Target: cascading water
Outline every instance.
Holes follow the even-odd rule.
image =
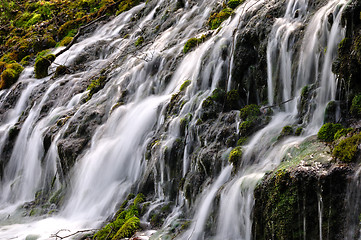
[[[6,112],[0,124],[0,158],[3,154],[10,129],[15,127],[22,113],[26,113],[9,161],[5,165],[4,172],[0,179],[0,239],[23,239],[33,233],[42,240],[62,229],[74,231],[96,227],[115,211],[118,203],[126,198],[128,194],[141,188],[142,180],[150,175],[155,183],[152,204],[171,201],[175,186],[171,181],[175,174],[182,175],[185,180],[200,166],[207,169],[203,161],[194,157],[194,145],[212,145],[197,137],[197,125],[202,114],[204,100],[211,96],[212,91],[222,86],[229,90],[235,85],[230,74],[235,58],[224,53],[233,51],[229,45],[235,45],[234,31],[247,31],[247,19],[261,11],[266,2],[249,0],[237,8],[234,15],[224,22],[221,29],[210,32],[199,32],[215,6],[219,7],[217,1],[187,2],[183,10],[175,12],[172,22],[139,50],[132,46],[135,40],[144,33],[144,28],[150,28],[152,19],[164,21],[165,16],[159,16],[159,11],[168,7],[169,1],[143,3],[122,14],[105,24],[57,58],[51,69],[55,70],[57,64],[69,66],[76,65],[87,59],[82,71],[56,78],[47,77],[41,81],[32,78],[33,68],[26,69],[19,81],[23,89],[15,106]],[[289,0],[284,17],[276,20],[268,37],[267,55],[268,75],[268,105],[276,105],[289,99],[283,110],[277,109],[269,123],[255,134],[244,148],[242,160],[236,173],[225,159],[230,150],[227,146],[221,153],[219,167],[215,172],[218,176],[208,177],[193,204],[183,189],[175,190],[176,200],[174,209],[165,222],[164,229],[183,214],[195,215],[190,228],[177,238],[184,239],[204,239],[212,237],[216,239],[252,239],[253,189],[265,173],[278,165],[287,149],[317,131],[322,123],[323,112],[328,101],[335,99],[336,81],[331,71],[331,65],[336,53],[337,45],[344,35],[339,22],[345,2],[332,1],[316,11],[307,25],[304,36],[300,31],[310,17],[308,13],[308,2]],[[65,205],[56,216],[45,218],[22,218],[18,207],[31,200],[39,190],[55,191],[67,186]],[[318,90],[313,100],[317,106],[315,111],[310,111],[312,118],[309,124],[305,119],[305,134],[301,137],[287,138],[277,142],[276,138],[286,125],[297,124],[297,103],[301,87],[314,83]],[[76,123],[80,121],[94,123],[91,141],[84,143],[80,140],[76,143],[84,147],[73,160],[76,164],[63,176],[61,155],[67,154],[58,146],[65,145],[68,135],[88,132]],[[174,174],[167,150],[179,143],[181,123],[188,120],[181,165]],[[86,81],[101,73],[102,68],[108,70],[107,81],[103,89],[86,101],[89,92],[83,92]],[[204,34],[206,40],[181,59],[183,47],[187,39]],[[174,98],[183,104],[178,114],[169,115]],[[55,124],[59,130],[54,134],[45,150],[45,134],[53,129]],[[207,222],[211,217],[216,228],[211,234],[206,234]],[[147,148],[151,143],[154,156],[149,160],[144,159]],[[1,105],[18,85],[7,92],[0,92]],[[232,124],[232,132],[238,132],[237,117]],[[191,80],[190,85],[184,90],[179,89],[186,80]],[[299,56],[294,52],[303,37]],[[118,37],[131,29],[126,39]],[[327,21],[331,13],[333,18],[332,24]],[[128,23],[137,15],[135,24]],[[56,91],[63,91],[61,97]],[[45,117],[43,111],[49,111]]]

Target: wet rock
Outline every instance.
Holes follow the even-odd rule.
[[[345,200],[347,185],[352,172],[352,167],[342,164],[338,164],[333,161],[328,148],[322,143],[318,141],[314,137],[307,140],[289,151],[282,163],[277,169],[266,175],[258,185],[254,193],[255,199],[253,230],[254,239],[316,239],[320,238],[320,234],[319,229],[322,228],[322,237],[325,239],[343,239],[344,234],[345,208]]]

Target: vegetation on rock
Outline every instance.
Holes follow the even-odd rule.
[[[103,88],[105,85],[106,81],[106,77],[104,76],[100,76],[100,77],[92,81],[88,87],[87,86],[87,90],[89,90],[88,96],[86,100],[87,101],[91,99],[93,95]]]
[[[119,210],[114,218],[114,220],[101,229],[94,235],[94,239],[99,240],[104,240],[111,239],[115,240],[119,239],[128,238],[132,236],[140,227],[140,223],[139,216],[140,218],[141,205],[145,200],[144,196],[141,192],[134,198],[133,203],[129,204],[129,200],[135,196],[130,194],[127,199],[124,201]]]
[[[234,9],[238,6],[244,1],[242,0],[229,0],[227,4],[229,8],[230,7],[232,9]]]
[[[357,95],[353,98],[351,108],[350,107],[350,112],[353,116],[357,117],[361,117],[361,94]]]
[[[49,67],[55,59],[55,55],[51,54],[48,55],[44,57],[41,57],[36,61],[34,66],[35,76],[36,78],[40,79],[45,77],[48,76],[48,69]]]
[[[333,154],[336,158],[343,162],[350,162],[355,160],[357,156],[356,154],[357,154],[359,150],[359,146],[361,142],[361,133],[360,133],[344,139],[343,139],[334,147]]]
[[[329,123],[325,123],[320,129],[317,136],[318,136],[319,139],[328,142],[332,142],[334,139],[335,133],[339,130],[343,128],[344,127],[340,124]]]
[[[0,74],[1,72],[0,81],[0,90],[8,88],[17,81],[20,75],[23,70],[23,68],[20,64],[16,63],[7,64],[3,62],[0,62]]]
[[[232,8],[228,7],[227,7],[223,9],[219,12],[216,12],[211,15],[208,20],[208,24],[211,29],[217,29],[221,24],[224,21],[230,16],[231,16],[232,12],[233,12]],[[233,2],[231,5],[234,6]]]
[[[230,152],[228,160],[234,167],[238,166],[239,162],[241,161],[242,155],[242,151],[241,146],[240,148],[239,146],[235,148]]]
[[[203,35],[199,38],[190,38],[185,44],[183,48],[183,52],[186,53],[187,53],[195,47],[202,43],[204,41],[205,37],[205,35]]]

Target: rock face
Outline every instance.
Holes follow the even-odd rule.
[[[313,137],[304,141],[304,142],[289,151],[288,155],[283,161],[279,168],[268,174],[264,178],[255,190],[255,200],[253,230],[254,234],[254,239],[321,239],[344,239],[346,209],[345,200],[348,183],[353,171],[351,167],[344,164],[335,163],[330,154],[330,150],[328,146]]]

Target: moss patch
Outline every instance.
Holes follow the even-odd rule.
[[[94,235],[93,239],[100,240],[105,240],[110,239],[115,240],[119,239],[128,238],[132,236],[140,227],[140,220],[139,220],[141,208],[140,204],[142,204],[145,200],[144,194],[139,193],[134,199],[129,206],[129,200],[135,196],[133,195],[129,195],[127,200],[124,201],[116,215],[114,220],[108,224],[100,230]]]
[[[320,129],[317,135],[319,139],[327,142],[331,142],[334,140],[334,136],[337,131],[343,128],[344,127],[340,124],[328,123],[325,123]]]
[[[221,24],[224,21],[230,16],[231,16],[232,12],[233,12],[232,8],[228,7],[227,7],[218,12],[214,13],[209,17],[208,22],[209,27],[213,30],[213,29],[217,29]],[[232,5],[233,7],[233,4]]]
[[[205,35],[203,35],[199,38],[192,38],[188,40],[185,44],[183,48],[183,52],[186,53],[187,53],[194,48],[203,42],[205,38]]]
[[[23,68],[20,64],[16,63],[8,64],[4,63],[0,63],[0,70],[1,74],[0,79],[0,89],[5,89],[11,87],[18,79],[20,75],[23,70]]]
[[[55,59],[55,55],[51,54],[48,55],[44,57],[41,57],[36,61],[34,66],[35,76],[36,78],[40,79],[45,77],[48,76],[48,69],[49,67]]]
[[[361,142],[361,133],[359,133],[348,138],[344,139],[341,140],[335,147],[333,151],[333,155],[338,159],[343,162],[351,162],[355,160],[357,155],[356,155],[359,150],[359,146]]]

